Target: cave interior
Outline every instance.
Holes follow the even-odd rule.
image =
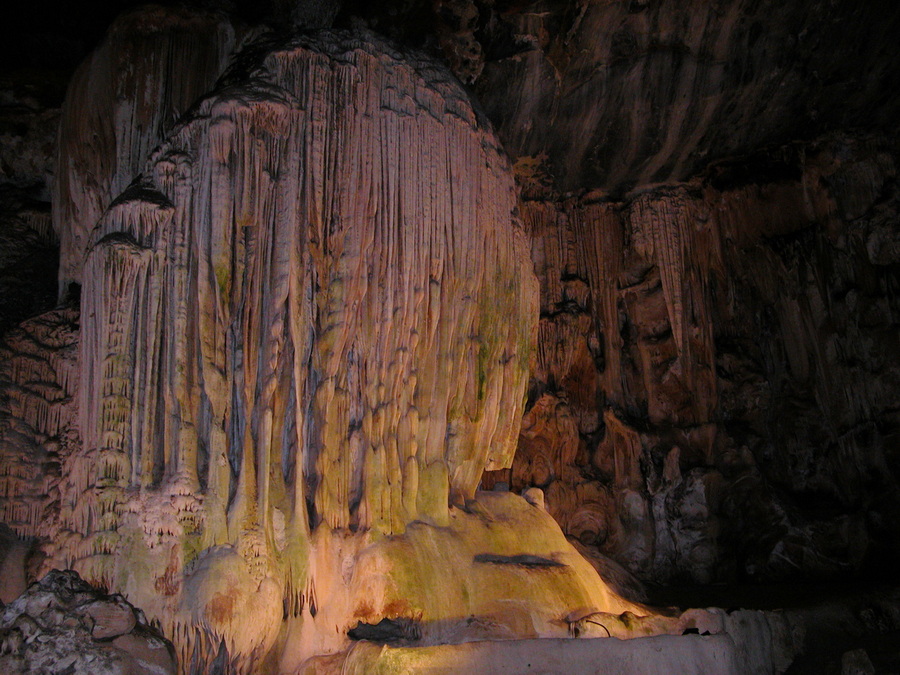
[[[49,1],[0,9],[0,671],[14,673],[898,673],[900,662],[900,8],[894,0],[385,0],[205,0],[147,5],[128,0]]]

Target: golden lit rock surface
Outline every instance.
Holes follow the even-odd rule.
[[[282,609],[300,621],[299,638],[326,652],[345,647],[349,618],[398,617],[398,603],[429,598],[414,619],[436,624],[487,611],[505,636],[544,634],[548,621],[582,605],[609,610],[626,604],[608,593],[589,564],[570,548],[549,516],[540,510],[544,533],[527,545],[513,516],[493,526],[463,527],[455,537],[443,534],[471,501],[484,469],[508,467],[515,447],[536,329],[537,291],[524,234],[515,219],[515,191],[509,165],[459,87],[434,61],[401,54],[371,36],[327,32],[316,38],[261,41],[242,56],[214,93],[202,100],[152,155],[140,178],[115,199],[91,235],[83,276],[79,408],[80,443],[59,491],[78,485],[48,563],[72,566],[88,578],[126,591],[173,636],[184,664],[210,662],[223,643],[236,668],[246,669],[266,658],[277,637]],[[496,579],[531,571],[539,581],[517,611],[506,614],[484,594],[477,602],[465,574],[446,574],[465,588],[454,592],[444,576],[414,576],[464,550],[460,563]],[[391,569],[397,586],[334,589],[335,565],[330,553],[335,536],[361,557],[340,563]],[[527,562],[554,540],[570,560],[547,571]],[[365,553],[363,543],[384,536],[405,536],[419,555],[408,569],[407,548],[379,545]],[[499,529],[502,545],[492,547],[483,527]],[[512,591],[508,581],[495,585],[498,599]],[[525,516],[536,508],[512,496]],[[502,558],[475,564],[478,555]]]
[[[453,500],[471,497],[484,467],[509,464],[518,423],[534,325],[536,284],[528,269],[524,235],[513,225],[514,190],[507,168],[456,86],[430,63],[417,69],[366,41],[332,34],[319,41],[276,46],[248,68],[244,84],[229,84],[205,101],[154,155],[143,178],[117,198],[94,233],[84,292],[82,430],[87,448],[97,447],[106,462],[100,473],[114,484],[153,485],[178,482],[210,491],[203,504],[209,527],[236,527],[280,507],[290,530],[307,519],[298,499],[308,499],[314,526],[375,528],[392,533],[420,516],[438,522],[446,520],[446,505],[430,504],[432,490],[450,490]],[[162,447],[170,454],[155,457],[148,449]]]
[[[642,615],[649,611],[619,597],[604,584],[588,561],[575,550],[546,511],[511,493],[480,492],[462,508],[451,508],[445,528],[419,522],[411,523],[403,534],[385,537],[373,532],[362,534],[320,529],[313,536],[310,574],[315,580],[314,612],[289,625],[285,665],[294,667],[310,655],[347,649],[347,633],[359,623],[374,626],[384,619],[399,620],[407,627],[403,640],[417,646],[485,640],[570,636],[570,626],[565,617],[605,612],[614,616],[627,611]]]

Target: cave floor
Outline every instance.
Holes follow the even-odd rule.
[[[806,630],[805,648],[786,672],[790,675],[829,675],[850,672],[886,674],[900,672],[900,583],[854,581],[842,583],[785,583],[762,585],[729,584],[649,589],[650,605],[686,609],[692,607],[721,607],[729,610],[739,608],[786,612],[801,618]],[[858,653],[863,649],[873,669],[853,664],[850,653]]]

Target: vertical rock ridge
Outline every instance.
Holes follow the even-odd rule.
[[[186,662],[212,658],[221,640],[244,669],[271,646],[279,623],[266,620],[245,635],[235,634],[238,618],[281,613],[282,599],[295,616],[326,586],[307,565],[312,529],[402,534],[410,522],[448,525],[451,506],[472,499],[485,468],[509,467],[515,448],[536,331],[537,285],[529,265],[527,238],[514,216],[516,197],[510,167],[488,128],[474,113],[464,93],[441,68],[423,58],[401,54],[369,35],[326,32],[317,37],[264,41],[241,56],[218,90],[199,102],[152,154],[139,177],[113,201],[91,233],[83,272],[80,417],[86,463],[74,468],[86,497],[75,501],[70,526],[82,539],[64,552],[85,577],[130,588],[149,612],[161,616]],[[128,569],[113,554],[124,550],[147,563],[145,572]],[[218,597],[228,578],[241,595],[225,610]]]
[[[557,200],[524,199],[519,208],[533,241],[532,254],[541,287],[541,316],[532,408],[525,420],[512,473],[484,478],[487,486],[504,479],[515,491],[535,484],[545,490],[547,507],[568,534],[600,547],[641,574],[664,580],[687,574],[699,582],[713,575],[717,557],[745,560],[747,574],[787,574],[789,569],[841,569],[861,564],[863,552],[892,530],[880,524],[863,525],[850,503],[866,481],[885,486],[886,495],[896,495],[896,479],[877,429],[893,429],[885,384],[897,366],[881,338],[891,321],[891,254],[873,255],[890,247],[881,225],[894,209],[895,149],[884,137],[851,138],[838,134],[713,166],[689,183],[647,189],[620,203],[597,194]],[[842,541],[842,554],[818,564],[801,552],[825,546],[823,531]],[[789,484],[798,503],[832,504],[825,512],[786,509],[777,493]],[[867,327],[848,319],[846,302],[870,308]],[[779,545],[765,539],[760,521],[788,534]],[[786,457],[805,457],[802,479]],[[747,536],[718,535],[724,521]],[[894,498],[885,496],[883,508],[891,511]],[[848,536],[848,521],[862,529]]]
[[[179,117],[216,82],[242,38],[242,31],[222,15],[185,9],[175,10],[149,6],[126,13],[115,22],[98,50],[77,70],[70,83],[61,116],[56,177],[52,189],[53,225],[61,241],[60,288],[82,280],[82,267],[91,231],[111,201],[129,185],[155,146],[160,143]]]
[[[77,310],[59,309],[36,317],[7,332],[0,346],[0,459],[0,518],[24,538],[46,535],[52,528],[47,521],[59,506],[53,503],[61,471],[59,464],[77,442],[77,431],[74,427],[77,414],[76,394],[79,383]]]

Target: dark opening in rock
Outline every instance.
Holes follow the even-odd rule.
[[[564,565],[552,559],[527,554],[508,556],[484,553],[475,555],[473,560],[477,563],[504,564],[505,565],[517,565],[527,567],[563,567]]]
[[[358,622],[356,627],[348,631],[348,636],[354,640],[367,640],[379,643],[391,643],[413,641],[419,640],[421,636],[418,624],[412,619],[400,617],[395,619],[384,618],[377,624]]]

